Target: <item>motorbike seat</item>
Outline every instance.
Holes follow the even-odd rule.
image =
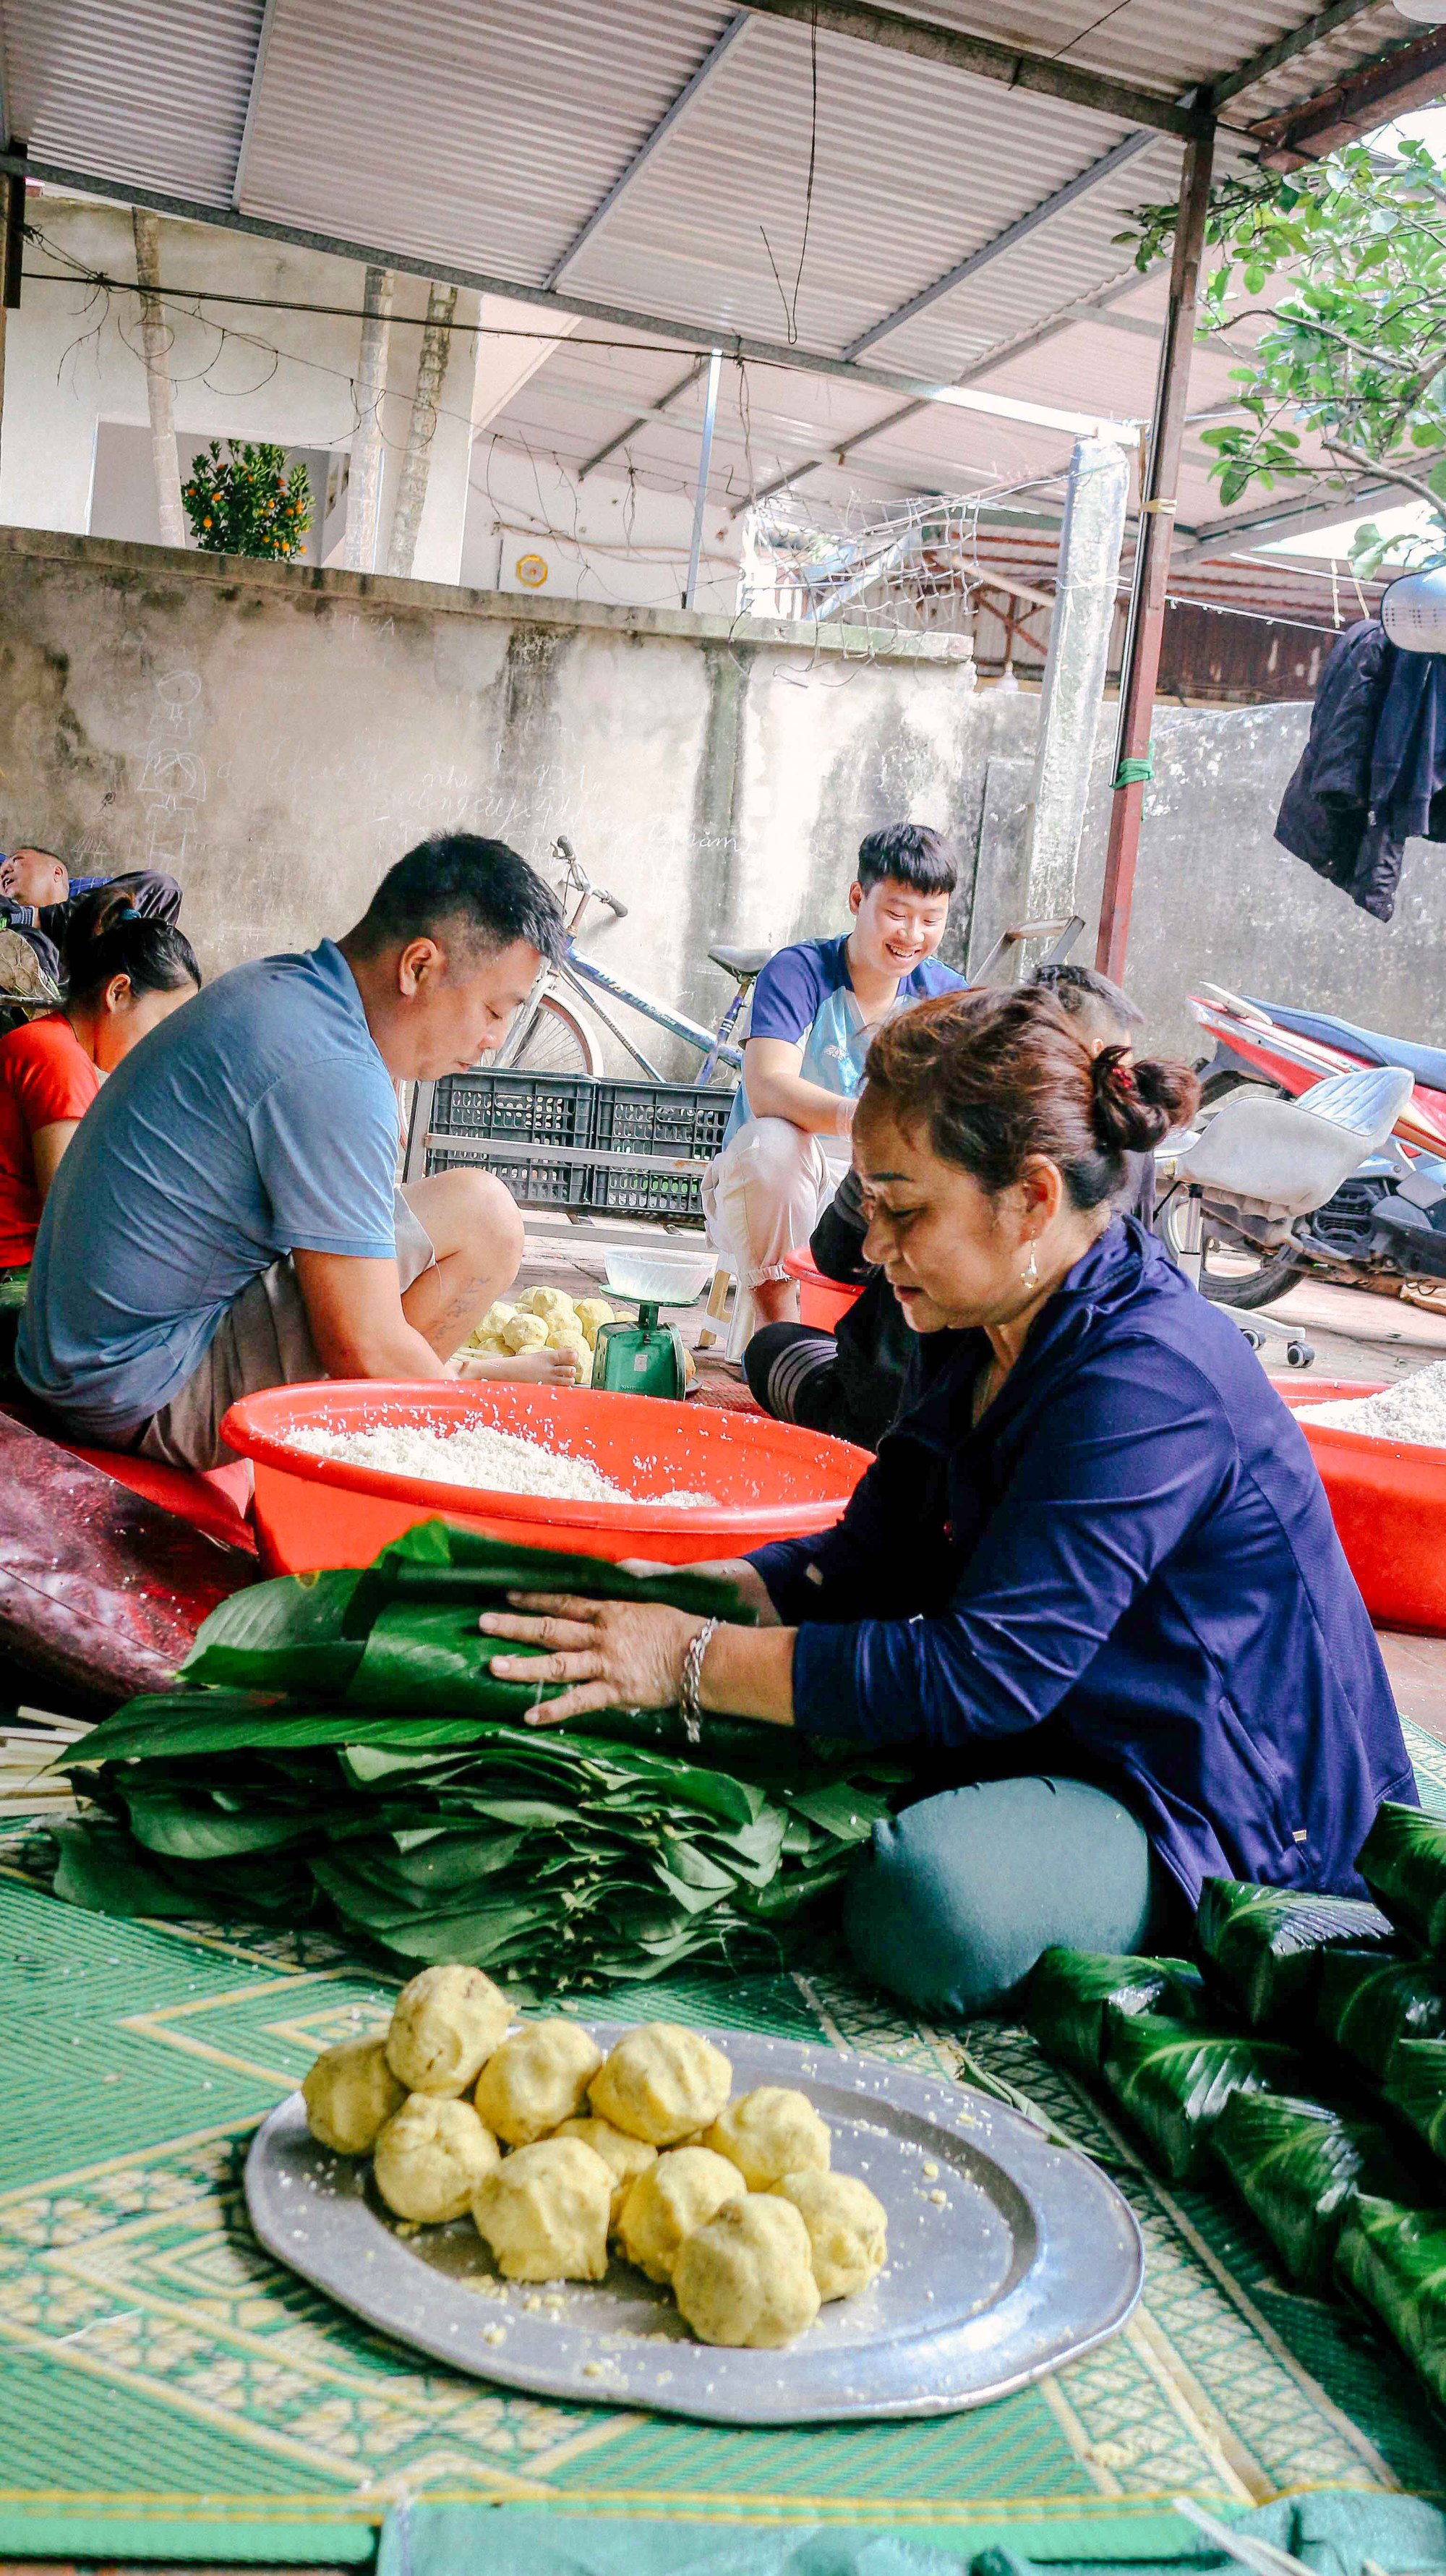
[[[1402,1067],[1427,1087],[1446,1093],[1446,1050],[1422,1046],[1363,1028],[1332,1015],[1293,1011],[1247,997],[1250,1002],[1286,1030],[1321,1043],[1342,1047],[1376,1065]]]
[[[1177,1178],[1279,1225],[1323,1206],[1389,1132],[1411,1092],[1411,1078],[1404,1068],[1331,1075],[1291,1103],[1241,1092],[1231,1097],[1182,1148],[1174,1164]]]
[[[769,962],[774,952],[770,947],[752,948],[717,945],[709,948],[707,952],[709,959],[742,982],[755,980]]]

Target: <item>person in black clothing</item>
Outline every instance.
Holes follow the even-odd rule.
[[[135,870],[110,878],[93,875],[74,877],[59,856],[35,845],[21,845],[0,859],[0,925],[16,931],[29,942],[44,972],[54,984],[62,980],[66,939],[75,905],[93,892],[105,887],[126,897],[136,914],[175,924],[181,907],[181,888],[171,876],[156,870]]]
[[[883,1275],[863,1259],[868,1224],[858,1172],[851,1169],[815,1226],[809,1249],[814,1264],[828,1279],[863,1291],[833,1333],[792,1322],[767,1324],[750,1339],[743,1357],[748,1384],[758,1404],[775,1417],[876,1450],[900,1412],[907,1369],[918,1342]],[[1096,1055],[1107,1046],[1131,1047],[1145,1016],[1112,981],[1083,966],[1064,964],[1038,969],[1029,981],[1048,990]],[[1150,1153],[1126,1156],[1126,1181],[1117,1205],[1149,1228],[1154,1217],[1155,1165]]]

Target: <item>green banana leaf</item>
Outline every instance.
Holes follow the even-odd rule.
[[[1381,2079],[1398,2039],[1446,2039],[1446,1979],[1437,1965],[1424,1959],[1382,1963],[1379,1953],[1347,1951],[1334,1954],[1324,1961],[1316,2015],[1317,2026],[1367,2072]]]
[[[1306,2066],[1293,2049],[1251,2036],[1213,2035],[1154,2013],[1132,2014],[1108,2006],[1101,2073],[1112,2096],[1146,2140],[1168,2176],[1175,2181],[1200,2179],[1208,2164],[1213,2129],[1232,2095],[1242,2090],[1308,2092]]]
[[[1387,1915],[1435,1953],[1446,1949],[1446,1818],[1387,1801],[1380,1808],[1358,1858],[1359,1872]]]
[[[1359,2194],[1351,2204],[1341,2230],[1335,2257],[1335,2281],[1358,2299],[1396,2342],[1439,2403],[1446,2394],[1446,2208],[1407,2206],[1387,2198]]]
[[[374,1595],[442,1600],[458,1589],[476,1599],[510,1590],[581,1594],[590,1598],[659,1603],[702,1617],[716,1616],[737,1624],[754,1625],[756,1613],[740,1603],[736,1587],[725,1579],[680,1567],[657,1577],[638,1577],[603,1559],[542,1549],[529,1549],[435,1520],[415,1526],[381,1553],[364,1579],[368,1608]]]
[[[1254,2029],[1293,2022],[1314,2008],[1324,1956],[1332,1949],[1375,1949],[1385,1958],[1400,1951],[1391,1921],[1366,1901],[1212,1878],[1205,1882],[1195,1927],[1201,1949]]]
[[[207,1623],[181,1688],[130,1703],[87,1737],[69,1767],[89,1811],[68,1832],[60,1892],[119,1911],[327,1920],[408,1970],[431,1960],[471,1960],[545,1991],[657,1976],[684,1959],[728,1971],[779,1961],[781,1935],[828,1903],[906,1772],[853,1746],[819,1747],[740,1720],[707,1721],[701,1744],[688,1744],[677,1713],[602,1712],[576,1728],[526,1725],[537,1690],[492,1679],[490,1660],[506,1648],[480,1635],[480,1603],[546,1579],[607,1597],[669,1599],[709,1611],[733,1608],[729,1587],[681,1574],[642,1584],[591,1561],[537,1557],[434,1523],[411,1532],[366,1572],[260,1586]]]
[[[1160,2010],[1179,2021],[1206,2020],[1204,1985],[1197,1968],[1179,1960],[1093,1954],[1056,1944],[1041,1954],[1025,1991],[1024,2017],[1030,2031],[1047,2053],[1089,2080],[1100,2075],[1108,2008],[1113,2007],[1128,2015]]]
[[[394,1602],[379,1611],[349,1677],[340,1685],[348,1705],[394,1711],[443,1712],[519,1718],[542,1699],[556,1697],[561,1686],[494,1679],[490,1667],[494,1655],[539,1660],[542,1648],[486,1638],[479,1633],[476,1600],[470,1603]]]
[[[1330,2294],[1336,2246],[1353,2200],[1360,2191],[1392,2198],[1410,2189],[1410,2180],[1389,2137],[1379,2123],[1315,2101],[1253,2091],[1238,2091],[1230,2097],[1213,2130],[1213,2154],[1270,2238],[1292,2279],[1320,2297]]]
[[[1440,2159],[1446,2162],[1446,2039],[1400,2039],[1391,2050],[1382,2082],[1382,2099],[1407,2122]],[[1446,2177],[1441,2186],[1446,2194]]]
[[[272,1580],[251,1586],[223,1602],[204,1623],[180,1670],[190,1684],[329,1694],[343,1691],[360,1659],[365,1631],[346,1626],[347,1615],[363,1576],[353,1569]]]
[[[171,1791],[133,1792],[126,1801],[131,1830],[144,1849],[164,1857],[198,1861],[232,1858],[243,1854],[281,1848],[305,1839],[315,1828],[304,1812],[287,1814],[258,1807],[247,1815],[228,1814],[202,1798],[188,1799]]]

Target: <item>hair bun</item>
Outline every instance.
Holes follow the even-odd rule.
[[[1186,1066],[1147,1059],[1133,1065],[1127,1061],[1129,1049],[1119,1045],[1101,1048],[1090,1066],[1095,1131],[1101,1145],[1114,1152],[1151,1151],[1170,1131],[1188,1120],[1198,1100],[1198,1082]]]

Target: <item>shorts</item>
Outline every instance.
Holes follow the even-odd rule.
[[[146,1423],[129,1444],[132,1453],[185,1469],[204,1470],[232,1461],[237,1454],[222,1441],[219,1428],[232,1403],[270,1387],[322,1380],[327,1375],[315,1348],[293,1260],[288,1254],[252,1280],[229,1309],[200,1363],[171,1400]],[[400,1289],[404,1293],[436,1261],[434,1246],[401,1187],[393,1196]]]

